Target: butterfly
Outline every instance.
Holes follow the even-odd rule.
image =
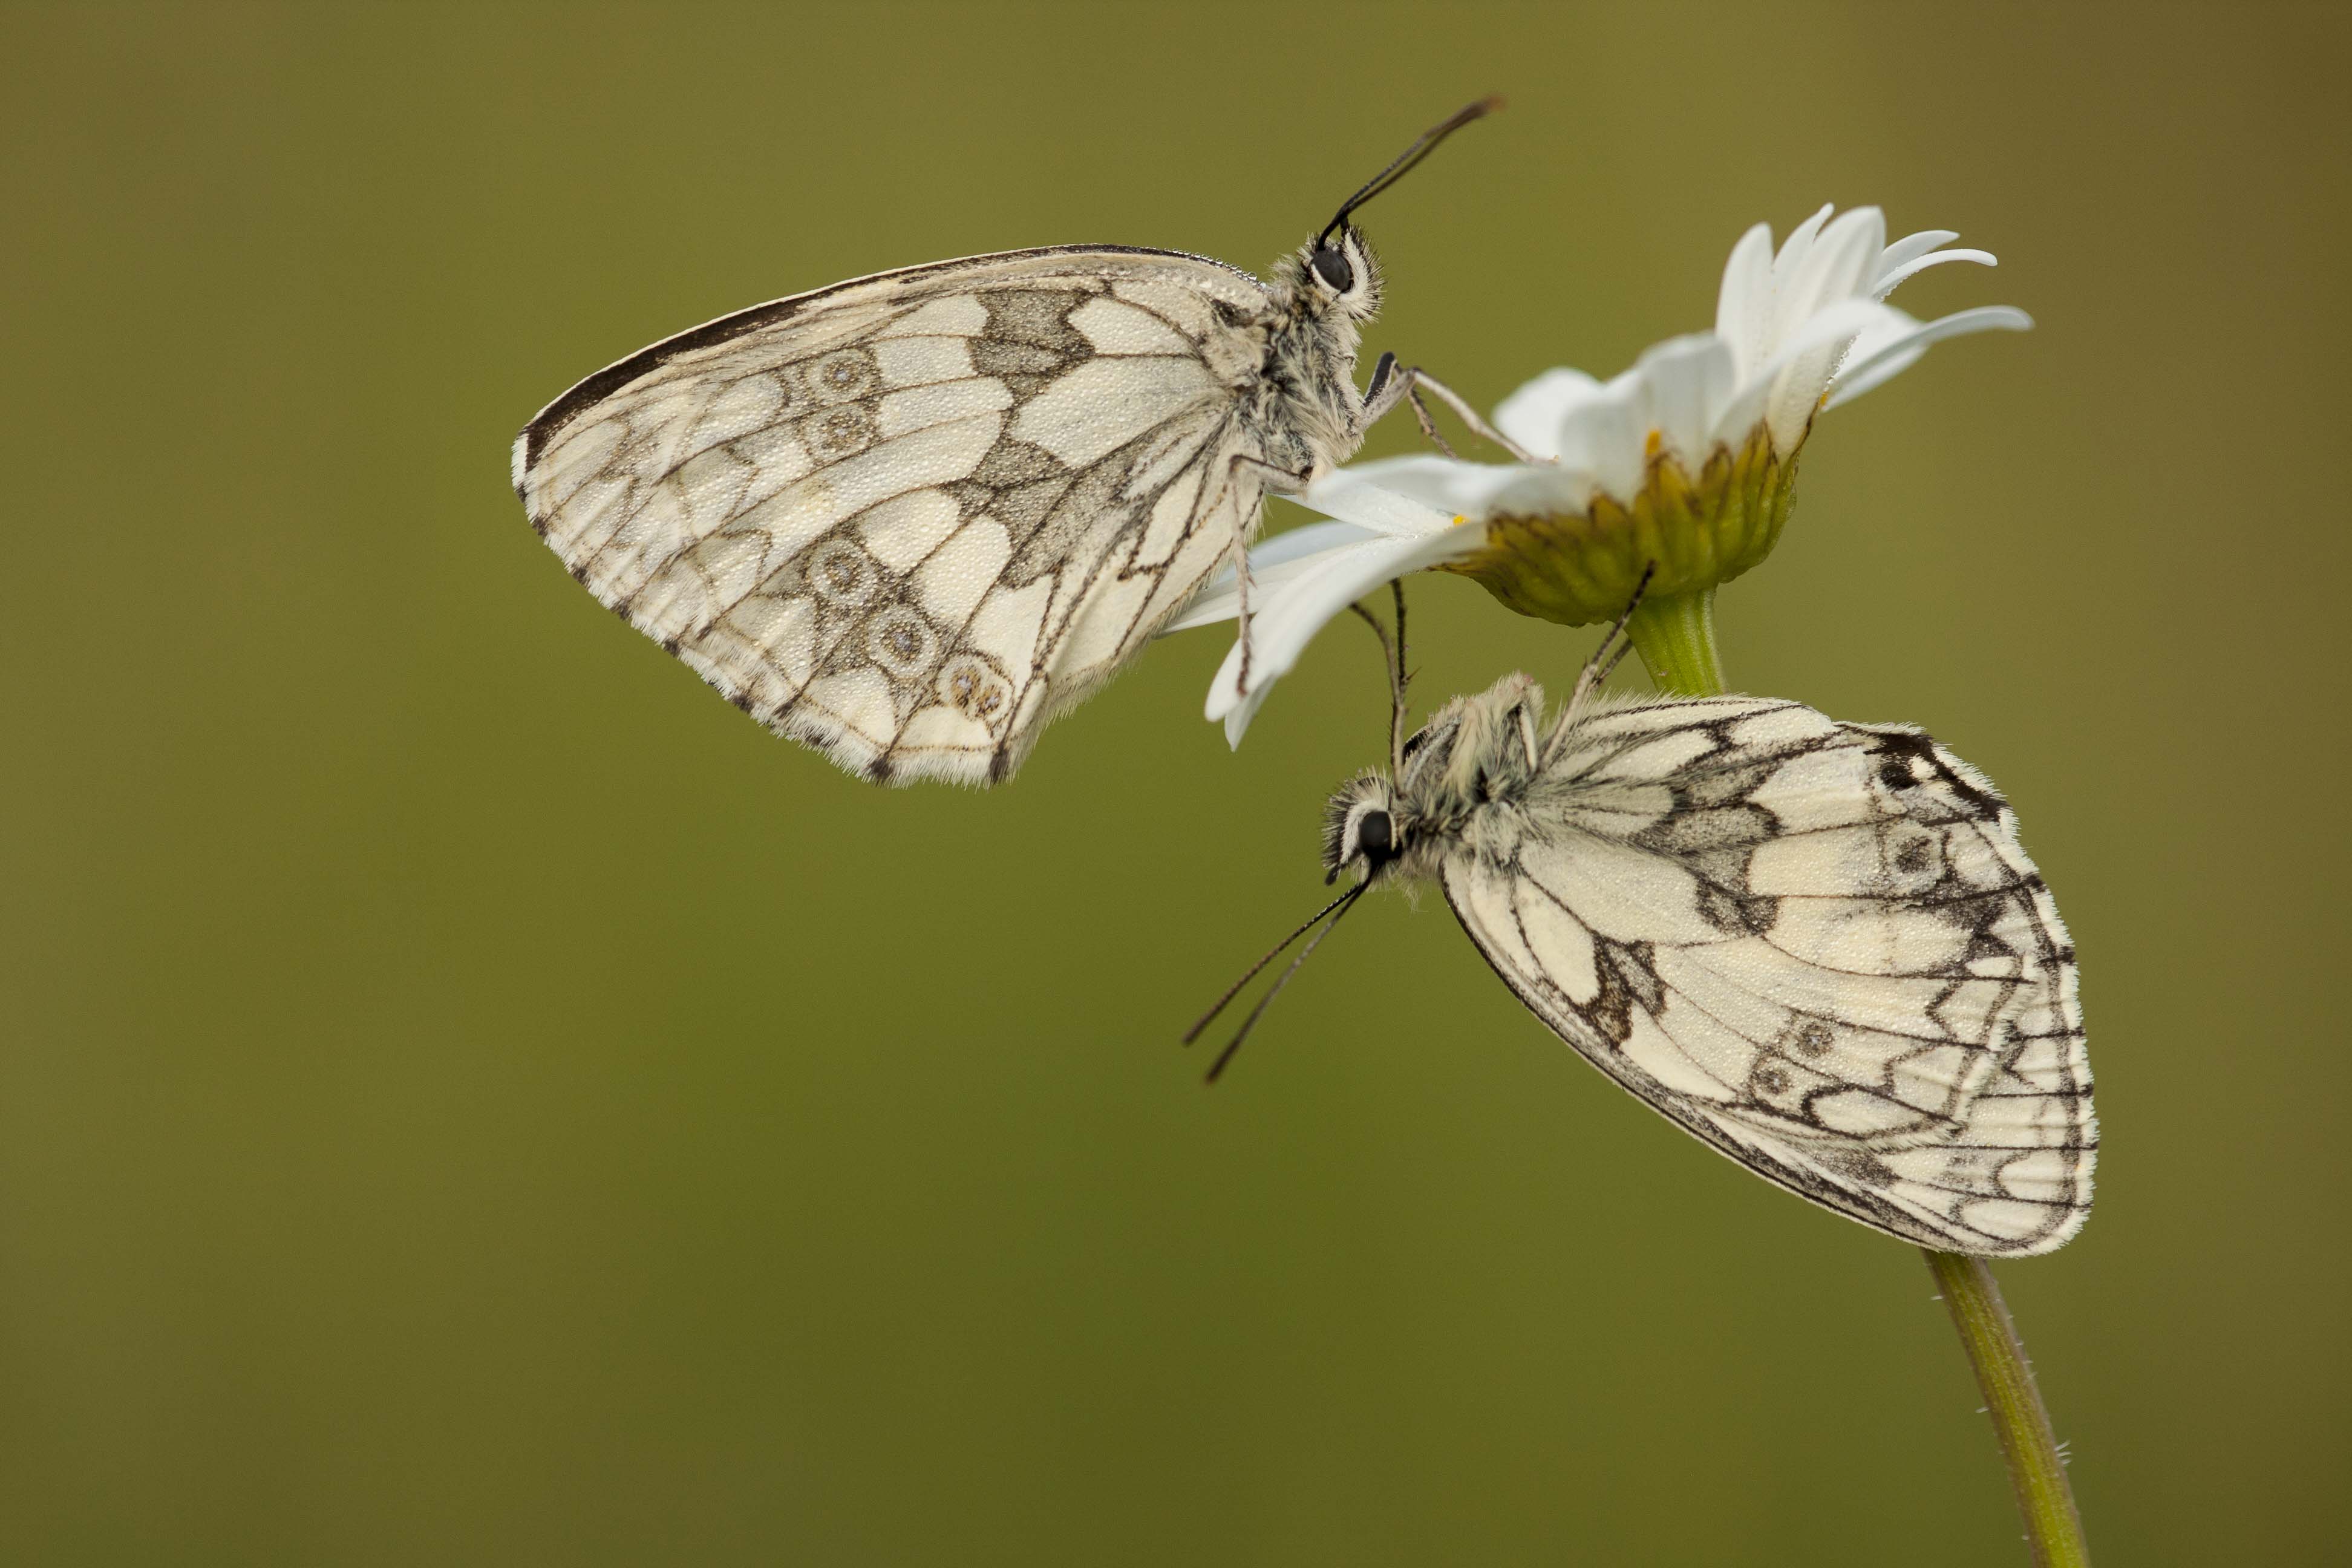
[[[2015,815],[1987,777],[1914,726],[1840,722],[1795,701],[1738,696],[1699,699],[1625,698],[1600,692],[1609,667],[1597,653],[1555,719],[1538,684],[1518,673],[1443,706],[1409,740],[1392,741],[1390,769],[1360,773],[1328,798],[1324,851],[1328,881],[1351,870],[1362,879],[1266,956],[1186,1037],[1188,1044],[1267,961],[1320,924],[1210,1071],[1213,1079],[1307,954],[1368,889],[1400,880],[1436,883],[1477,950],[1523,1004],[1586,1059],[1675,1124],[1767,1180],[1866,1226],[1930,1248],[1997,1257],[2046,1253],[2072,1239],[2089,1214],[2097,1137],[2074,947],[2044,881],[2021,847]],[[1392,659],[1393,737],[1402,735],[1403,666]]]
[[[1019,767],[1044,725],[1115,675],[1223,563],[1242,571],[1246,647],[1246,551],[1267,491],[1296,492],[1356,451],[1369,426],[1404,401],[1434,439],[1424,388],[1489,439],[1502,439],[1442,384],[1383,353],[1360,394],[1353,380],[1360,330],[1379,310],[1381,280],[1352,213],[1498,100],[1469,105],[1415,142],[1265,279],[1190,253],[1108,246],[1055,247],[969,258],[873,275],[738,312],[663,341],[585,379],[540,411],[513,444],[512,479],[532,524],[582,584],[762,723],[876,782],[997,783]]]

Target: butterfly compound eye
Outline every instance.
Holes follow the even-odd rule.
[[[1375,809],[1365,813],[1358,822],[1356,847],[1365,859],[1368,870],[1376,870],[1397,856],[1393,842],[1392,821],[1387,811]]]
[[[1346,255],[1335,247],[1325,246],[1318,249],[1311,257],[1309,266],[1318,278],[1335,293],[1346,293],[1354,284],[1354,268]]]

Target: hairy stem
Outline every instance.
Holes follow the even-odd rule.
[[[2011,1476],[2036,1568],[2087,1568],[2089,1558],[2081,1522],[2064,1466],[2023,1347],[1988,1263],[1983,1258],[1922,1248],[1952,1317],[1985,1399]]]
[[[1921,1248],[1970,1361],[2012,1481],[2035,1568],[2087,1568],[2089,1557],[2068,1477],[2021,1341],[1989,1266],[1982,1258]],[[1711,587],[1696,593],[1644,599],[1629,619],[1627,634],[1659,689],[1685,697],[1718,696],[1727,690],[1716,645]]]

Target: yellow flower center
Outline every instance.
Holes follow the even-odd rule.
[[[1647,433],[1644,483],[1630,502],[1596,493],[1582,512],[1490,518],[1481,551],[1436,568],[1475,578],[1508,608],[1570,626],[1608,621],[1622,612],[1644,573],[1655,567],[1649,592],[1655,598],[1702,591],[1749,570],[1769,552],[1789,516],[1796,456],[1780,457],[1760,426],[1737,450],[1718,448],[1694,476],[1664,451],[1661,431]]]

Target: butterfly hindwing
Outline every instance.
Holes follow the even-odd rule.
[[[584,585],[755,717],[872,778],[992,782],[1016,768],[1045,722],[1113,674],[1223,560],[1258,513],[1257,447],[1236,412],[1237,387],[1256,367],[1236,326],[1265,310],[1265,285],[1234,268],[1178,253],[1075,247],[977,258],[883,275],[743,311],[660,343],[582,383],[535,418],[515,443],[515,482],[534,524]]]
[[[2035,1254],[2063,1244],[2087,1215],[2096,1136],[2073,950],[2048,891],[2020,843],[2014,816],[1988,781],[1943,747],[1909,727],[1841,724],[1796,703],[1738,699],[1591,705],[1523,791],[1449,842],[1441,867],[1447,899],[1476,945],[1527,1005],[1596,1066],[1688,1131],[1777,1183],[1872,1226],[1929,1247],[1984,1254]]]

